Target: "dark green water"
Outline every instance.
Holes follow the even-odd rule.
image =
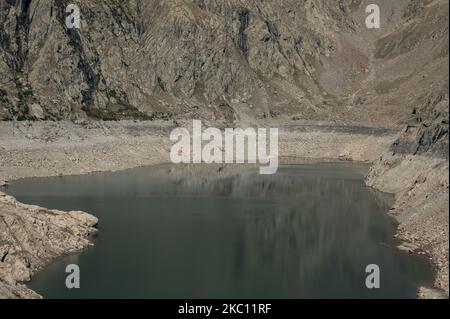
[[[421,259],[404,254],[392,248],[395,224],[386,214],[392,197],[365,188],[363,179],[367,167],[355,164],[284,165],[275,176],[261,176],[256,169],[248,169],[238,174],[220,173],[208,166],[185,167],[166,165],[85,176],[25,179],[14,183],[6,190],[23,202],[64,210],[84,210],[97,216],[100,220],[98,233],[94,239],[95,246],[77,255],[64,257],[50,265],[35,277],[29,286],[47,298],[414,298],[417,286],[432,279],[428,265]],[[65,287],[65,266],[72,263],[79,264],[81,272],[81,288],[70,290]],[[369,290],[365,285],[367,264],[378,264],[381,271],[381,289]]]

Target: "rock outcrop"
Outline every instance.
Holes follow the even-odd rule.
[[[449,292],[449,253],[448,249],[449,243],[449,164],[448,160],[427,155],[412,155],[387,153],[374,164],[367,178],[367,184],[383,191],[396,194],[395,204],[389,213],[399,221],[398,238],[410,244],[408,249],[410,253],[426,252],[436,271],[435,286],[445,292],[447,299]],[[421,296],[428,296],[428,290],[421,289]]]
[[[98,221],[95,217],[83,212],[75,211],[67,213],[19,203],[12,197],[0,192],[0,298],[41,298],[38,294],[27,288],[23,283],[30,280],[32,275],[52,260],[58,257],[76,252],[89,246],[90,244],[88,237],[96,231],[95,227]]]

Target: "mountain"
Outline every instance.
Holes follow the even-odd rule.
[[[206,120],[231,122],[237,120],[270,118],[348,121],[384,125],[403,123],[420,114],[433,112],[437,104],[448,100],[448,1],[414,0],[378,1],[381,11],[381,29],[366,29],[366,6],[372,1],[352,0],[283,0],[190,0],[67,1],[61,0],[2,0],[0,14],[0,119],[49,119],[53,120],[90,118],[112,120],[127,118],[151,119],[158,118],[202,118]],[[81,10],[81,29],[67,29],[65,8],[70,3],[77,3]]]

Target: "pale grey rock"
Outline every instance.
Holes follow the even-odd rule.
[[[89,236],[96,231],[95,227],[98,222],[97,218],[83,212],[65,212],[50,210],[36,206],[21,204],[12,197],[4,194],[0,199],[0,298],[39,298],[39,295],[25,287],[22,283],[30,280],[35,273],[52,260],[58,257],[84,249],[90,245]]]
[[[44,112],[42,108],[39,104],[35,103],[32,103],[29,110],[31,116],[36,119],[41,120],[45,119],[45,117]]]
[[[434,282],[435,287],[448,296],[449,292],[449,253],[448,249],[449,241],[449,163],[447,159],[434,157],[429,155],[401,155],[388,152],[375,162],[366,179],[366,183],[370,186],[396,195],[394,206],[390,213],[400,223],[396,238],[404,241],[399,248],[404,251],[414,254],[427,253],[436,270],[436,276]],[[427,298],[432,297],[432,294],[420,293],[420,297]]]
[[[425,287],[420,287],[418,292],[417,297],[420,299],[448,299],[448,296],[441,290],[433,288]]]

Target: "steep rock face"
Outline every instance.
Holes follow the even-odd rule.
[[[324,12],[325,8],[312,9],[309,2],[299,6],[298,2],[287,1],[281,5],[274,1],[263,4],[241,1],[101,1],[84,1],[78,3],[83,13],[81,31],[67,29],[64,24],[67,1],[49,1],[7,1],[2,4],[2,21],[7,26],[3,31],[2,51],[6,65],[2,69],[9,70],[10,78],[3,81],[8,86],[2,90],[5,118],[37,118],[31,108],[42,109],[47,118],[68,118],[81,114],[106,119],[133,117],[159,117],[198,113],[205,117],[233,119],[242,111],[258,117],[270,115],[267,80],[278,75],[291,83],[302,79],[312,83],[313,79],[307,75],[320,54],[325,55],[332,43],[324,34],[305,23],[309,10]],[[248,104],[258,110],[248,110]],[[292,17],[284,22],[286,14]],[[279,26],[271,20],[280,20]],[[294,75],[297,70],[303,74]]]
[[[353,121],[387,125],[402,122],[411,113],[420,94],[441,94],[448,85],[442,70],[448,62],[448,5],[445,1],[414,0],[378,1],[382,11],[382,29],[369,31],[365,26],[365,7],[371,1],[360,0],[318,1],[304,0],[300,1],[188,0],[69,1],[80,6],[82,14],[82,25],[80,30],[66,28],[65,23],[67,0],[2,0],[0,14],[0,119],[75,119],[88,117],[106,119],[137,118],[201,118],[208,120],[230,121],[270,117]],[[439,82],[438,86],[430,92],[428,84]]]
[[[427,155],[435,157],[440,157],[449,160],[449,106],[448,97],[437,95],[428,98],[423,104],[419,104],[412,112],[412,118],[408,123],[399,139],[391,147],[393,154],[398,154]]]
[[[396,79],[380,81],[377,85],[377,91],[382,95],[382,104],[390,104],[405,103],[408,107],[408,111],[401,119],[400,123],[406,123],[404,133],[391,148],[394,154],[431,155],[448,159],[449,103],[448,91],[449,87],[448,58],[449,54],[448,11],[448,1],[415,0],[410,2],[403,13],[405,23],[397,28],[391,33],[384,36],[376,42],[376,50],[375,55],[377,59],[385,59],[385,65],[384,74],[395,74]],[[407,64],[414,67],[410,73],[405,73]]]

